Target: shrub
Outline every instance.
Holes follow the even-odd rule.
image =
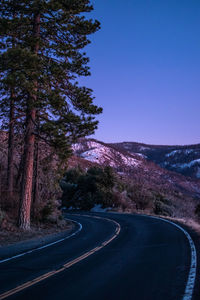
[[[40,221],[45,222],[46,222],[51,214],[52,214],[53,210],[53,206],[51,202],[49,202],[41,209],[40,214]]]
[[[159,193],[155,197],[153,211],[156,215],[171,216],[173,215],[173,213],[170,200],[168,199],[163,195]]]
[[[132,186],[128,187],[127,194],[130,199],[135,203],[135,206],[137,210],[141,210],[150,209],[151,211],[153,204],[154,196],[151,191],[146,188],[141,184],[136,184],[134,185],[130,185]]]
[[[71,206],[79,209],[88,210],[92,208],[96,204],[100,204],[105,207],[113,206],[114,199],[113,192],[113,188],[115,184],[116,180],[113,170],[109,167],[105,167],[104,169],[97,167],[91,167],[86,173],[81,170],[69,170],[65,175],[60,184],[63,191],[62,200],[62,204],[68,208]]]
[[[0,227],[2,223],[5,216],[5,214],[1,209],[0,207]]]
[[[195,209],[195,214],[199,220],[200,218],[200,204],[198,204]]]

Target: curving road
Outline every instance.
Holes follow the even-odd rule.
[[[161,220],[143,216],[105,213],[106,214],[82,214],[78,215],[68,214],[67,218],[82,224],[82,228],[77,224],[75,230],[75,235],[58,243],[34,252],[0,263],[0,299],[37,300],[41,299],[88,300],[113,300],[195,300],[200,299],[199,277],[198,272],[199,267],[194,254],[195,249],[191,252],[191,243],[185,233],[179,228],[170,223]]]

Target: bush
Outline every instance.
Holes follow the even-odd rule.
[[[199,220],[200,218],[200,204],[198,204],[195,209],[195,214]]]
[[[5,215],[5,214],[1,209],[0,207],[0,227],[4,219]]]
[[[127,195],[134,203],[137,210],[145,210],[147,209],[152,210],[154,196],[151,191],[146,188],[143,187],[145,186],[138,184],[137,184],[129,186],[127,191]]]
[[[46,222],[51,214],[52,214],[53,210],[53,206],[51,202],[49,202],[41,209],[40,214],[40,221],[45,222]]]
[[[63,191],[62,200],[62,204],[67,207],[73,207],[79,209],[86,210],[90,210],[96,204],[100,204],[105,207],[113,206],[114,199],[113,192],[113,188],[115,184],[116,180],[113,170],[109,167],[105,167],[104,169],[97,167],[93,167],[84,172],[81,170],[71,169],[66,173],[60,184]]]
[[[165,196],[161,194],[157,194],[155,199],[154,202],[154,206],[153,211],[156,215],[171,216],[173,215],[173,213],[170,200],[165,197]]]

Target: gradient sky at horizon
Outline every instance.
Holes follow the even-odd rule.
[[[90,64],[92,76],[80,81],[94,90],[95,103],[103,107],[104,113],[98,118],[100,122],[98,129],[93,137],[106,142],[133,141],[154,144],[189,144],[200,143],[200,122],[199,118],[200,104],[199,98],[200,90],[200,1],[193,0],[189,1],[183,0],[148,0],[103,0],[99,1],[92,1],[94,5],[94,11],[89,15],[101,21],[101,30],[92,36],[92,43],[85,49],[90,59]]]

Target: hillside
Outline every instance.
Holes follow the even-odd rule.
[[[125,144],[126,143],[118,144],[108,144],[92,139],[81,139],[77,144],[73,145],[74,156],[73,161],[75,166],[75,161],[78,160],[77,165],[88,164],[92,165],[109,166],[113,167],[119,176],[136,190],[138,187],[140,191],[138,197],[146,197],[146,194],[150,193],[157,194],[161,193],[172,199],[174,210],[179,211],[180,215],[183,215],[193,211],[198,203],[200,198],[200,180],[195,178],[187,177],[181,174],[163,168],[150,159],[150,154],[156,158],[156,152],[153,152],[156,147],[152,149],[140,145],[135,143]],[[161,152],[162,150],[169,154],[174,151],[175,147],[167,148],[156,146],[161,156],[157,158],[158,161],[162,157]],[[147,150],[149,151],[149,157],[147,157]],[[174,157],[172,155],[167,157]],[[183,163],[187,163],[187,159],[186,161]]]
[[[160,166],[165,169],[173,171],[192,178],[200,178],[200,144],[193,145],[177,146],[169,146],[149,145],[140,143],[130,142],[123,142],[121,143],[110,144],[110,146],[114,147],[119,150],[124,150],[131,154],[137,154],[142,156],[148,160],[152,161]]]
[[[195,196],[200,197],[200,181],[195,179],[189,178],[162,168],[162,163],[158,164],[157,161],[161,160],[162,156],[160,148],[158,145],[158,152],[154,150],[156,147],[152,149],[145,147],[135,143],[130,143],[134,147],[126,149],[127,145],[123,143],[121,144],[108,144],[92,139],[81,139],[79,143],[73,145],[73,150],[75,155],[83,160],[89,161],[91,163],[99,164],[104,166],[108,165],[112,167],[121,175],[142,178],[148,180],[149,183],[162,185],[169,188],[171,187],[186,192],[191,193]],[[162,150],[169,154],[164,156],[168,159],[172,159],[172,151],[175,151],[173,146],[171,150]],[[184,154],[185,149],[181,150],[182,156],[178,152],[180,161],[182,159],[184,165],[186,165],[188,160],[184,161]],[[149,157],[147,157],[147,149],[149,152]],[[158,158],[156,155],[158,153]],[[186,155],[187,159],[188,155]]]

